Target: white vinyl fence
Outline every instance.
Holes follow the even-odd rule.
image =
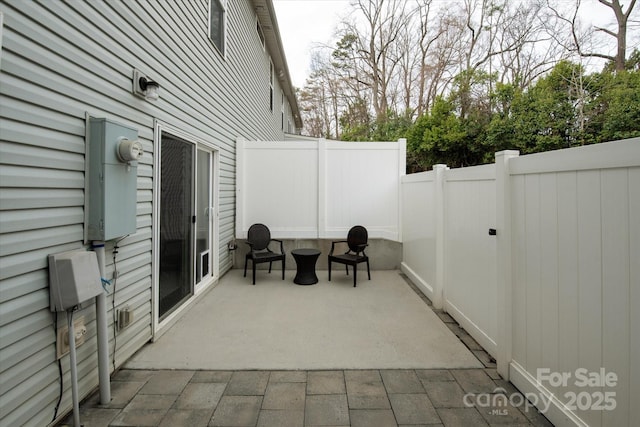
[[[443,307],[497,359],[499,373],[509,379],[557,425],[580,425],[601,426],[634,424],[632,408],[640,407],[640,138],[518,157],[517,151],[497,152],[495,165],[452,170],[438,164],[433,171],[402,177],[404,255],[402,269],[433,300],[435,307]]]
[[[277,141],[247,141],[239,138],[237,145],[236,222],[236,237],[245,239],[248,228],[254,223],[263,223],[269,226],[273,236],[277,238],[344,238],[353,225],[363,225],[368,229],[369,237],[400,241],[400,177],[406,172],[406,140],[394,142],[344,142],[323,140]]]

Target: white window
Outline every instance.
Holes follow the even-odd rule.
[[[210,0],[209,23],[209,37],[221,54],[225,54],[225,37],[226,15],[225,4],[226,0]]]

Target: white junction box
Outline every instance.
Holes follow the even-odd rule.
[[[103,292],[96,252],[77,250],[48,255],[49,267],[50,297],[50,311],[65,311],[93,298]]]

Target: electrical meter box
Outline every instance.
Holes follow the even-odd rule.
[[[49,269],[50,295],[50,311],[65,311],[97,296],[103,291],[96,253],[78,250],[48,255]]]
[[[102,118],[90,118],[88,124],[89,128],[87,153],[86,172],[88,176],[87,224],[87,240],[109,240],[135,233],[136,229],[137,181],[137,161],[143,154],[142,146],[138,140],[138,134],[136,129]]]

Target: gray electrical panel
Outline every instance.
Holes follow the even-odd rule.
[[[102,118],[89,118],[89,124],[87,155],[88,194],[87,209],[87,240],[109,240],[135,233],[136,229],[137,180],[137,161],[142,154],[142,147],[138,141],[138,134],[136,129]]]
[[[103,291],[96,253],[85,251],[69,251],[61,253],[49,255],[50,307],[51,311],[66,311],[98,295]]]

